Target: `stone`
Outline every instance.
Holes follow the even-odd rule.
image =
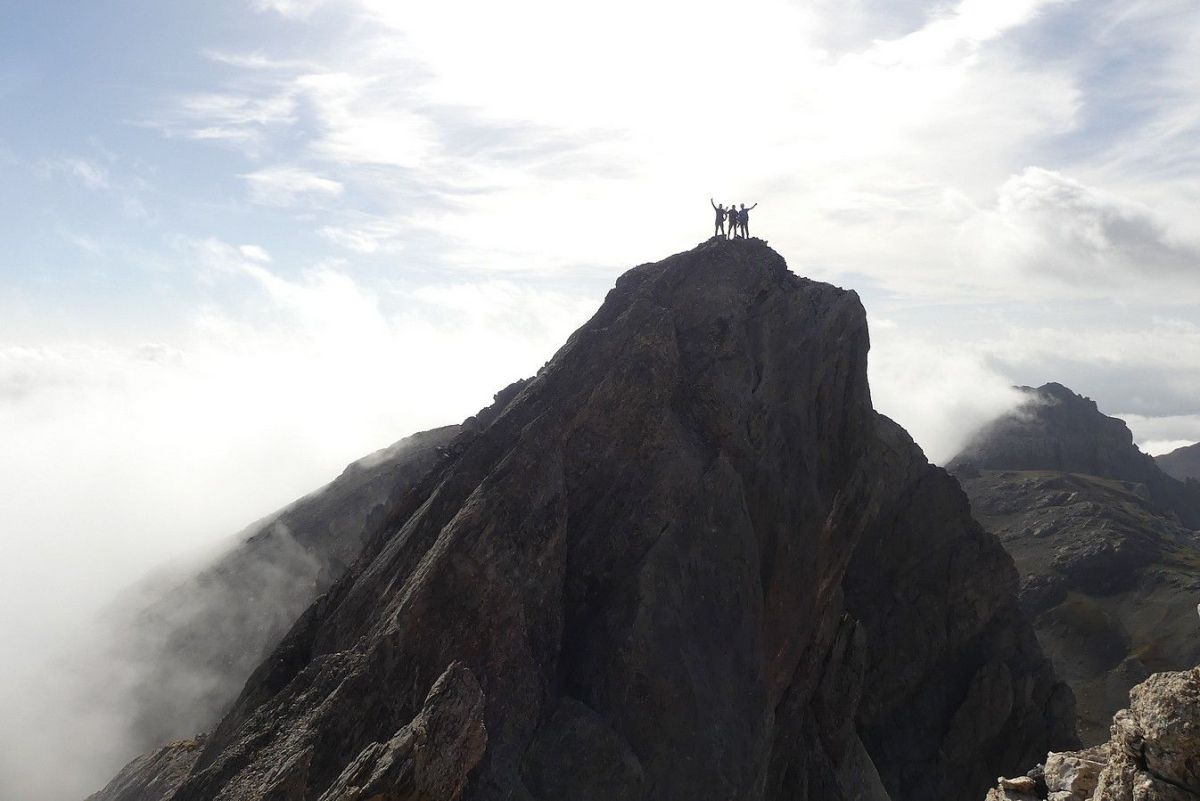
[[[1045,782],[1050,793],[1065,792],[1070,798],[1082,801],[1090,797],[1098,782],[1099,776],[1106,763],[1106,749],[1093,749],[1096,758],[1084,753],[1052,753],[1047,755],[1044,770]]]
[[[1033,778],[1026,776],[1022,776],[1014,778],[999,778],[999,785],[1001,789],[1015,791],[1013,792],[1029,795],[1035,795],[1037,788],[1037,783]]]
[[[1084,751],[1047,754],[1044,773],[1048,790],[1047,801],[1198,801],[1200,797],[1200,666],[1189,671],[1156,673],[1130,691],[1130,707],[1120,711],[1113,717],[1110,742]],[[1001,779],[998,787],[989,792],[987,798],[994,801],[1009,781]]]

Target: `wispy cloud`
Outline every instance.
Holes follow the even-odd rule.
[[[109,173],[107,168],[96,161],[81,157],[72,156],[53,159],[46,159],[40,163],[45,174],[65,176],[77,182],[84,187],[91,190],[105,189],[109,187]]]
[[[242,176],[248,186],[251,199],[257,203],[272,206],[291,206],[305,202],[313,203],[339,196],[343,193],[344,186],[337,181],[294,166],[282,165],[264,169]]]

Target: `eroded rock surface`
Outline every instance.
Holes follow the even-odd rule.
[[[1073,742],[1071,694],[1054,676],[1017,604],[1017,573],[1002,546],[973,520],[957,482],[927,461],[901,428],[872,410],[866,377],[867,335],[864,311],[854,293],[799,278],[763,242],[719,241],[624,274],[594,317],[513,397],[458,435],[426,476],[399,494],[351,569],[308,609],[251,677],[171,800],[304,801],[393,780],[430,688],[450,663],[460,663],[481,685],[487,744],[461,795],[470,801],[581,799],[849,799],[934,801],[982,794],[992,777]],[[452,739],[451,754],[471,753],[471,737]]]
[[[988,793],[988,801],[1023,801],[1027,799],[1047,799],[1051,801],[1196,801],[1200,796],[1200,667],[1189,671],[1156,674],[1131,690],[1129,707],[1119,711],[1113,719],[1110,743],[1082,752],[1048,754],[1044,768],[1044,782],[1037,793],[1027,793],[1020,799],[1010,796],[1013,779],[1000,779],[998,786]]]

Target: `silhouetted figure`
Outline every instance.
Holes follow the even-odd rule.
[[[740,228],[742,238],[748,238],[748,227],[749,211],[756,207],[757,203],[748,208],[743,203],[738,211],[731,209],[736,219],[736,226]]]
[[[731,239],[736,238],[738,232],[738,228],[736,204],[731,203],[727,214],[729,223],[728,230],[728,237]]]
[[[710,197],[710,202],[716,214],[714,236],[725,237],[725,221],[728,214],[733,211],[732,207],[728,213],[722,205],[717,205]],[[733,229],[736,223],[731,217],[730,222],[730,228]]]

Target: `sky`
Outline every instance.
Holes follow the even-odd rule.
[[[19,678],[118,590],[154,565],[211,548],[253,520],[334,477],[345,463],[414,431],[464,419],[510,381],[532,374],[591,313],[623,270],[689,248],[711,235],[709,201],[755,204],[750,233],[766,238],[798,274],[858,290],[872,323],[871,381],[876,406],[906,426],[935,462],[948,460],[973,427],[1014,403],[1013,384],[1063,383],[1128,421],[1142,447],[1154,453],[1200,439],[1200,180],[1200,7],[1192,0],[744,0],[738,3],[612,0],[588,5],[532,0],[403,4],[378,0],[16,2],[0,6],[0,456],[0,534],[9,550],[0,568],[0,637],[25,645],[6,670]]]

